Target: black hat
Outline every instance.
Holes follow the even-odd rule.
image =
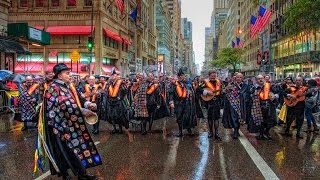
[[[62,63],[58,63],[60,64],[56,64],[53,68],[53,71],[55,75],[54,74],[54,79],[57,79],[58,75],[59,74],[63,71],[65,70],[69,70],[72,68],[69,68],[66,64]]]
[[[178,76],[185,75],[185,73],[184,73],[182,68],[180,68],[177,74]]]
[[[111,70],[111,75],[117,74],[114,66]]]

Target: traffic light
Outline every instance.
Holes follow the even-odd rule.
[[[93,38],[94,37],[88,37],[88,41],[87,46],[90,52],[91,51],[92,51],[94,43]]]

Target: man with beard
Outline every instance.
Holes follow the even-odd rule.
[[[27,122],[30,122],[35,121],[36,113],[36,108],[40,99],[39,88],[39,84],[33,82],[33,80],[31,76],[26,76],[25,82],[23,86],[19,96],[19,106],[21,114],[21,120],[23,121],[24,125],[22,129],[21,128],[22,131],[27,129]]]
[[[107,111],[106,100],[106,94],[105,92],[107,84],[107,76],[103,75],[100,75],[99,78],[99,84],[97,84],[98,88],[97,91],[98,95],[97,93],[96,103],[98,107],[97,112],[99,118],[97,123],[93,125],[93,129],[92,133],[95,134],[99,134],[99,128],[100,120],[107,120],[107,114],[106,109]]]
[[[205,81],[204,83],[204,87],[199,88],[198,90],[202,95],[203,99],[207,104],[207,109],[208,107],[207,113],[208,125],[209,133],[208,138],[212,138],[213,136],[213,125],[214,127],[215,133],[214,135],[216,140],[220,141],[222,140],[218,132],[220,115],[220,105],[221,99],[222,83],[217,77],[217,73],[214,71],[209,71],[208,76],[209,74],[209,81]]]
[[[234,81],[229,83],[225,90],[226,97],[223,115],[223,123],[225,128],[232,128],[234,129],[233,138],[237,140],[240,135],[239,132],[240,124],[243,120],[244,121],[248,122],[249,111],[247,110],[250,100],[249,101],[250,91],[249,86],[243,82],[243,74],[239,73],[237,73],[234,78]]]
[[[276,123],[276,101],[278,97],[279,96],[275,93],[277,92],[274,85],[273,87],[270,82],[265,82],[265,78],[261,75],[257,75],[259,76],[256,76],[256,81],[257,83],[255,87],[253,88],[252,93],[252,108],[251,110],[252,118],[249,124],[249,132],[254,133],[258,132],[259,134],[257,138],[258,140],[262,140],[266,139],[270,140],[272,139],[270,135],[270,130]]]
[[[106,88],[107,98],[107,119],[109,123],[113,125],[113,129],[111,133],[112,134],[118,133],[122,133],[122,129],[123,125],[126,129],[129,127],[129,122],[127,116],[127,107],[125,106],[124,99],[127,94],[127,91],[126,86],[121,78],[119,78],[115,70],[115,68],[112,68],[110,80]],[[117,130],[116,125],[120,126],[119,127],[119,130]]]
[[[286,136],[290,136],[289,132],[290,130],[291,125],[294,120],[296,120],[296,125],[297,129],[296,138],[299,139],[303,139],[303,136],[300,134],[304,119],[305,99],[305,94],[304,94],[308,89],[307,87],[303,86],[303,80],[301,77],[297,77],[295,83],[295,85],[287,85],[287,87],[284,91],[285,95],[285,102],[288,107],[286,119],[286,125],[285,134]],[[294,102],[296,103],[291,103]]]
[[[75,87],[70,82],[71,78],[70,73],[70,69],[65,64],[61,63],[54,66],[53,70],[55,74],[54,80],[45,92],[43,105],[40,113],[44,116],[43,120],[39,119],[39,138],[46,142],[46,146],[44,146],[49,155],[50,163],[50,170],[52,175],[63,176],[63,179],[70,179],[69,175],[67,171],[70,168],[75,175],[77,175],[79,180],[92,180],[97,178],[86,173],[86,169],[92,167],[102,164],[101,158],[89,133],[86,126],[85,118],[94,115],[92,111],[82,108],[83,103],[81,103]],[[37,144],[42,146],[43,143]],[[89,106],[87,102],[85,106]]]
[[[46,71],[45,74],[45,81],[41,84],[40,88],[41,100],[42,98],[44,93],[47,88],[49,87],[53,80],[54,74],[54,73],[50,71]]]
[[[182,69],[179,69],[178,74],[177,72],[178,77],[178,81],[172,84],[173,88],[173,92],[170,93],[170,103],[169,103],[171,107],[174,107],[176,116],[176,118],[179,128],[179,133],[176,137],[182,137],[183,135],[183,129],[187,129],[189,135],[193,135],[192,130],[197,124],[196,113],[195,98],[195,94],[191,84],[190,84],[186,81],[186,77]]]

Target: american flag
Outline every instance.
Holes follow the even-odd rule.
[[[235,42],[233,40],[232,42],[232,48],[235,48],[236,46]]]
[[[240,38],[236,37],[236,47],[239,48],[243,48],[244,44],[243,40],[242,42]]]
[[[251,38],[254,37],[259,30],[258,25],[257,19],[256,17],[252,15],[251,17],[250,24],[250,36]]]
[[[117,4],[118,8],[122,15],[123,14],[124,14],[125,7],[124,2],[124,0],[117,0]]]
[[[259,29],[260,32],[267,24],[272,15],[272,12],[268,10],[264,7],[260,5],[259,10],[259,14],[257,22]]]

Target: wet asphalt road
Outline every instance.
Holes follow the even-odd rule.
[[[111,126],[102,121],[100,134],[93,136],[100,154],[103,159],[103,165],[90,169],[88,173],[97,175],[101,179],[115,179],[119,180],[130,179],[144,179],[148,180],[157,179],[175,179],[179,180],[192,179],[286,179],[294,180],[297,179],[320,179],[320,135],[304,133],[304,139],[297,141],[294,136],[290,137],[283,137],[281,134],[283,129],[279,125],[272,130],[273,141],[257,141],[254,134],[247,133],[246,126],[242,126],[241,132],[244,134],[238,141],[231,138],[232,131],[220,128],[220,133],[223,138],[222,142],[207,138],[206,125],[205,119],[200,122],[194,131],[196,135],[192,136],[185,135],[182,139],[174,136],[178,133],[178,128],[173,118],[166,118],[155,122],[152,133],[143,136],[138,132],[141,128],[136,128],[137,132],[133,132],[134,128],[131,128],[129,133],[110,135]],[[19,131],[7,133],[0,133],[0,180],[6,180],[19,179],[23,180],[34,179],[32,176],[32,164],[35,145],[36,132],[34,129],[22,132]],[[47,179],[60,179],[54,176],[50,176],[42,175]]]

